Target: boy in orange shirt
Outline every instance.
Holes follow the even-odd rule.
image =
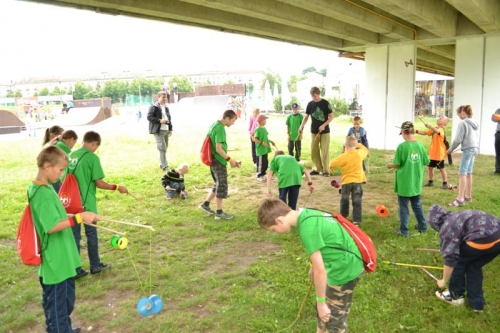
[[[448,189],[447,177],[447,173],[445,169],[445,164],[443,160],[447,158],[446,147],[444,143],[445,137],[445,128],[449,120],[446,116],[442,116],[437,119],[436,124],[436,128],[427,123],[424,125],[429,129],[426,131],[422,131],[416,130],[415,133],[423,135],[432,136],[432,139],[429,152],[430,163],[428,164],[429,178],[428,184],[423,185],[429,187],[434,185],[433,178],[434,174],[433,170],[436,166],[440,170],[442,178],[442,189]]]
[[[352,196],[353,215],[352,220],[354,225],[360,225],[362,221],[362,198],[363,192],[362,187],[362,183],[366,182],[366,178],[362,165],[362,161],[368,156],[368,150],[365,146],[357,142],[356,136],[347,136],[345,143],[345,152],[330,162],[330,173],[337,167],[341,167],[342,177],[342,187],[340,205],[340,212],[343,217],[347,218],[349,214],[349,196]]]

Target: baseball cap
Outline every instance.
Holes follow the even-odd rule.
[[[293,103],[292,105],[292,109],[298,108],[298,104],[297,103]]]
[[[262,114],[260,114],[257,118],[257,122],[259,122],[264,119],[268,119],[268,117]]]
[[[400,136],[403,131],[409,131],[413,129],[414,129],[414,127],[413,123],[409,121],[404,121],[406,122],[403,122],[401,126],[401,129]]]

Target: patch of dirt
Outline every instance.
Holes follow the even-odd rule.
[[[268,242],[244,242],[246,243],[230,244],[226,244],[220,243],[213,246],[212,250],[217,256],[207,267],[204,272],[204,274],[219,274],[222,272],[233,272],[244,273],[248,267],[257,261],[259,256],[281,251],[281,246],[277,244]]]

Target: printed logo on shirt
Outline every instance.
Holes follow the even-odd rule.
[[[78,157],[73,157],[75,158],[69,158],[69,161],[68,166],[70,169],[74,169],[76,166],[78,162]]]
[[[410,159],[409,157],[411,163],[418,163],[420,159],[419,153],[417,151],[413,151],[410,155]]]
[[[312,113],[312,117],[320,121],[325,121],[325,119],[323,111],[318,107],[316,107],[316,110]]]

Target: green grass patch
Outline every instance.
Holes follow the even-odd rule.
[[[187,161],[192,169],[185,177],[190,199],[166,201],[160,181],[163,174],[159,168],[156,147],[145,126],[95,127],[103,135],[103,142],[98,151],[108,182],[123,184],[136,196],[148,204],[150,209],[131,197],[108,191],[98,190],[98,212],[103,217],[155,226],[156,232],[105,222],[101,224],[127,233],[131,245],[124,251],[109,246],[111,232],[99,231],[101,260],[114,266],[111,270],[77,281],[77,302],[72,318],[75,325],[97,332],[277,332],[311,332],[315,330],[315,308],[313,294],[307,301],[301,316],[291,328],[309,285],[308,272],[309,260],[295,232],[285,235],[277,235],[261,230],[256,221],[256,211],[260,201],[266,198],[266,185],[255,180],[246,121],[239,120],[227,132],[230,156],[243,162],[241,169],[229,169],[230,197],[224,201],[224,210],[236,215],[235,220],[217,221],[196,209],[211,189],[212,181],[208,167],[201,164],[198,152],[210,123],[216,120],[196,121],[175,114],[176,130],[170,141],[168,156],[171,167]],[[495,261],[484,268],[487,305],[484,313],[478,316],[466,307],[452,307],[434,297],[436,283],[419,269],[380,264],[376,272],[364,275],[356,290],[349,320],[350,332],[497,332],[500,320],[495,314],[500,305],[500,294],[494,285],[500,269]],[[17,255],[14,242],[19,219],[26,203],[26,188],[36,173],[36,157],[40,149],[40,140],[25,138],[18,141],[0,141],[0,199],[0,294],[3,301],[0,305],[0,332],[42,332],[44,320],[36,268],[23,266]],[[438,253],[419,251],[415,248],[439,248],[438,234],[431,230],[424,236],[413,231],[407,240],[394,234],[399,225],[397,214],[397,196],[393,191],[395,174],[384,167],[392,161],[393,152],[372,149],[369,164],[368,184],[364,186],[363,211],[363,229],[373,237],[380,260],[442,267],[442,259]],[[484,210],[499,216],[498,200],[496,192],[500,179],[491,176],[494,164],[494,157],[479,155],[476,159],[473,200],[466,208]],[[330,184],[331,180],[341,178],[338,170],[331,178],[313,177],[316,190],[309,198],[306,190],[301,191],[299,204],[335,212],[339,210],[340,195]],[[332,122],[330,158],[340,154],[351,117],[341,117]],[[160,314],[145,318],[139,316],[135,308],[137,301],[153,294],[159,294],[165,305]],[[267,126],[270,138],[283,150],[287,148],[285,116],[271,115]],[[434,203],[445,205],[454,199],[456,192],[435,187],[423,189],[422,198],[425,210]],[[310,168],[310,135],[306,134],[303,141],[303,163]],[[457,184],[459,156],[455,156],[455,166],[446,166],[450,183]],[[377,204],[384,204],[391,212],[387,218],[379,218],[374,211]],[[81,249],[84,267],[88,268],[85,240]],[[416,136],[428,148],[431,138]],[[415,121],[416,129],[424,129],[423,123]],[[440,184],[440,173],[435,173],[435,183]],[[75,128],[81,138],[86,129]],[[416,222],[412,214],[410,222],[411,229]],[[402,140],[396,133],[393,140]],[[378,134],[368,132],[368,138]],[[433,124],[436,119],[425,119]],[[441,271],[432,271],[439,277]]]

